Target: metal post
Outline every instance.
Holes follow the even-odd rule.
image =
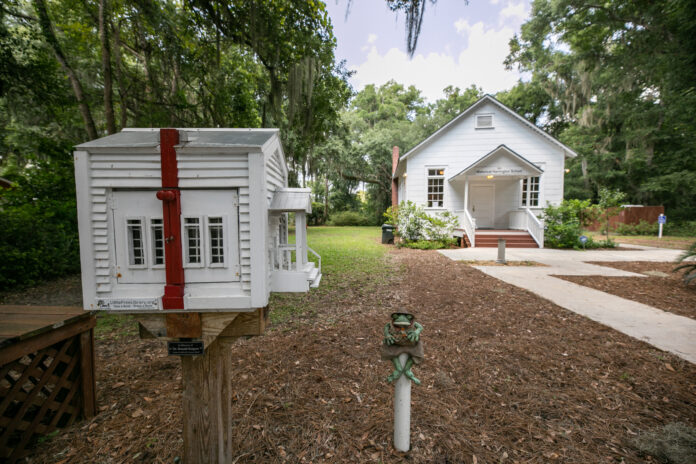
[[[402,375],[395,381],[394,400],[394,446],[397,451],[406,452],[410,449],[410,420],[411,398],[411,380],[406,377],[406,375]],[[399,361],[403,367],[410,357],[406,352],[399,355]]]
[[[498,239],[498,256],[496,262],[497,263],[505,264],[506,263],[505,254],[506,244],[506,240],[504,239]]]

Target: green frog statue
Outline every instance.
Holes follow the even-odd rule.
[[[381,359],[393,362],[395,369],[392,374],[387,377],[387,381],[391,383],[399,378],[402,374],[419,386],[420,382],[414,375],[411,370],[412,364],[419,364],[423,359],[423,346],[420,339],[420,335],[423,329],[422,325],[415,321],[415,316],[406,312],[396,312],[391,314],[391,322],[386,324],[383,331],[384,335],[383,343],[381,347]],[[409,357],[405,364],[402,366],[399,360],[399,355],[407,353]]]

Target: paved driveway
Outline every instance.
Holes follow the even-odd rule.
[[[646,276],[586,262],[643,261],[674,262],[683,251],[630,245],[636,250],[593,250],[587,251],[540,249],[508,249],[506,255],[507,261],[535,261],[547,266],[473,266],[483,272],[513,285],[526,289],[562,307],[587,317],[638,339],[645,341],[658,348],[675,354],[696,364],[696,320],[674,314],[640,303],[553,277],[555,275]],[[453,260],[477,261],[482,260],[496,260],[497,248],[465,248],[453,250],[440,250],[443,255]]]

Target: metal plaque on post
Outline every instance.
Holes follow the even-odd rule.
[[[204,354],[204,345],[202,340],[192,340],[188,341],[168,341],[168,354],[174,356],[196,356]]]

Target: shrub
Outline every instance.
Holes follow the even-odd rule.
[[[345,211],[332,214],[328,224],[338,226],[363,226],[370,225],[370,219],[358,212],[354,211]]]
[[[578,239],[582,232],[582,218],[591,207],[589,200],[563,200],[559,206],[548,205],[543,212],[544,225],[545,229],[544,240],[544,246],[551,248],[576,248],[580,246]],[[590,240],[585,245],[585,247],[591,247]]]
[[[641,219],[638,224],[625,224],[621,223],[616,226],[615,232],[620,235],[657,235],[658,231],[658,224],[649,222]]]
[[[434,216],[427,215],[421,206],[417,205],[410,201],[400,203],[396,212],[390,207],[385,214],[387,222],[397,227],[396,233],[406,242],[415,242],[424,240],[444,242],[450,240],[454,230],[458,225],[458,221],[457,217],[447,211]]]
[[[323,203],[317,202],[312,202],[312,212],[308,216],[307,220],[309,225],[323,225],[325,218],[324,214],[325,206]]]
[[[413,249],[428,250],[433,250],[438,249],[449,248],[456,244],[456,239],[452,238],[448,238],[443,240],[420,240],[408,242],[404,241],[399,243],[397,246],[400,247],[404,247]]]

